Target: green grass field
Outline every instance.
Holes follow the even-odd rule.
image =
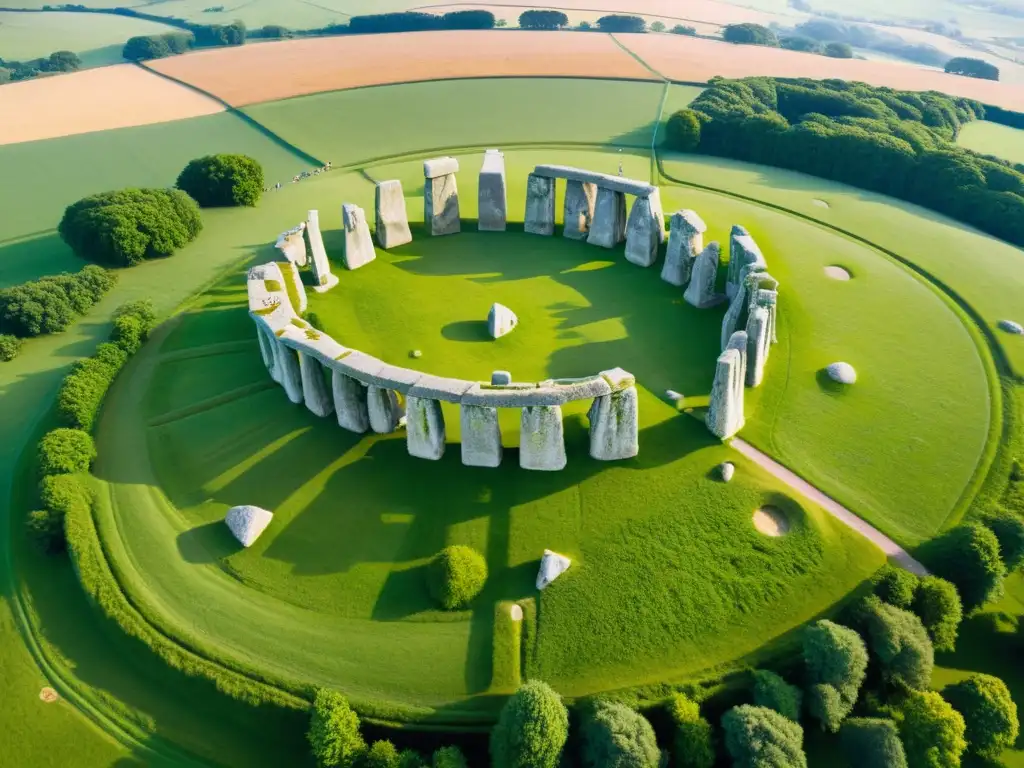
[[[980,153],[993,155],[1015,163],[1024,163],[1024,130],[986,121],[975,121],[963,127],[958,138],[958,143],[962,146]]]

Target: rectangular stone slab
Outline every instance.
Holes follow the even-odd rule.
[[[375,223],[376,237],[379,244],[385,250],[409,243],[413,240],[408,221],[407,209],[402,186],[400,180],[388,180],[377,183],[375,190]]]
[[[443,157],[425,160],[423,165],[424,173],[424,178],[431,179],[456,173],[459,169],[458,161],[455,157],[447,156]]]
[[[566,166],[542,164],[535,167],[534,174],[541,177],[560,178],[575,181],[593,183],[616,192],[640,196],[647,196],[654,192],[656,187],[646,182]]]
[[[366,384],[397,391],[406,394],[425,375],[420,372],[387,364],[378,371],[364,380]]]
[[[539,383],[540,388],[549,388],[563,393],[566,402],[578,400],[591,399],[612,393],[612,388],[607,380],[600,376],[583,379],[575,380],[564,379],[560,380],[547,380]]]
[[[477,384],[463,395],[461,402],[468,405],[476,405],[490,407],[510,407],[549,406],[560,405],[567,402],[566,393],[554,388],[513,389],[499,388],[485,388]]]
[[[409,396],[440,400],[459,404],[463,395],[474,386],[474,382],[452,378],[440,377],[428,374],[424,374],[408,392]]]
[[[385,362],[359,351],[354,351],[341,359],[333,361],[330,367],[354,378],[365,384],[385,366]]]
[[[504,154],[495,149],[486,151],[479,177],[478,196],[478,231],[505,231],[507,222],[507,198]]]

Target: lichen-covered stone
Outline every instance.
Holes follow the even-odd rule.
[[[748,339],[747,358],[746,385],[752,387],[759,387],[763,380],[771,342],[768,311],[765,307],[756,306],[750,311],[746,327],[746,331]]]
[[[626,211],[625,197],[623,193],[614,191],[606,187],[599,187],[595,204],[594,215],[587,241],[589,244],[612,249],[625,239]]]
[[[453,234],[461,232],[461,224],[458,192],[455,173],[426,179],[424,189],[424,221],[429,233],[434,236],[440,236]]]
[[[857,373],[853,366],[845,362],[836,362],[827,366],[826,371],[829,378],[838,383],[846,385],[851,385],[855,383],[857,379]]]
[[[675,286],[684,287],[689,283],[695,259],[704,248],[703,237],[707,226],[693,210],[682,210],[672,215],[665,262],[661,274],[661,279]]]
[[[319,224],[318,210],[309,210],[307,216],[305,234],[309,244],[310,264],[314,285],[314,291],[323,292],[337,284],[337,278],[332,274],[329,262],[323,242]]]
[[[501,370],[492,372],[491,379],[491,384],[499,386],[511,384],[512,379],[510,372],[506,371],[499,371]]]
[[[507,223],[507,200],[504,153],[496,149],[487,149],[485,154],[479,177],[478,196],[478,231],[505,231]]]
[[[332,397],[326,385],[326,379],[321,365],[316,359],[305,353],[299,351],[300,372],[302,383],[303,399],[307,408],[317,416],[325,417],[331,414],[334,409]]]
[[[1004,320],[999,321],[998,326],[1001,330],[1014,335],[1024,335],[1024,328],[1021,324],[1011,320]]]
[[[254,543],[270,524],[273,518],[273,514],[267,510],[251,505],[241,505],[230,508],[225,517],[225,522],[234,537],[245,547],[249,547]]]
[[[476,384],[463,395],[460,401],[464,404],[500,408],[555,405],[561,405],[567,402],[566,392],[556,387],[540,387],[536,385],[518,383],[505,387],[498,387]]]
[[[386,250],[406,244],[413,241],[408,221],[407,208],[403,190],[400,180],[388,180],[376,183],[375,196],[375,224],[377,243]]]
[[[563,237],[574,240],[586,240],[593,219],[597,193],[597,188],[595,184],[571,180],[567,182],[564,204],[564,216]]]
[[[295,289],[299,302],[299,306],[292,308],[297,315],[305,312],[307,305],[307,298],[303,282],[297,266],[293,263],[289,263],[281,266],[281,271],[282,279],[290,281]],[[285,290],[282,300],[287,306],[290,300]]]
[[[404,415],[403,410],[399,402],[396,392],[371,385],[367,389],[367,400],[369,423],[372,430],[379,434],[386,434],[396,431]]]
[[[430,179],[447,176],[458,172],[459,168],[458,160],[450,156],[447,156],[425,160],[423,165],[424,175],[424,179]]]
[[[268,371],[273,377],[274,361],[274,353],[272,343],[268,340],[260,322],[256,322],[257,337],[263,362]]]
[[[512,310],[505,306],[499,303],[495,303],[490,308],[487,321],[489,334],[492,338],[497,339],[511,332],[518,325],[518,318]]]
[[[747,342],[746,334],[738,334],[735,343],[731,340],[728,347],[718,358],[709,406],[705,419],[710,431],[723,440],[734,436],[745,424],[744,404],[746,357],[745,347]]]
[[[398,392],[402,394],[407,394],[417,384],[424,374],[418,371],[388,364],[385,364],[378,370],[363,379],[363,383]]]
[[[554,234],[555,208],[555,179],[541,177],[531,173],[527,180],[526,208],[524,222],[524,232],[549,236]]]
[[[593,459],[604,461],[622,460],[634,457],[639,453],[638,436],[638,396],[635,386],[629,386],[624,389],[595,399],[588,413],[590,424],[590,454]]]
[[[636,198],[630,213],[626,228],[626,238],[625,257],[629,262],[642,267],[651,267],[657,259],[662,228],[656,220],[649,197]]]
[[[695,307],[704,308],[718,304],[721,300],[715,289],[720,260],[720,245],[716,242],[711,242],[701,253],[695,261],[689,284],[684,294],[685,301]]]
[[[279,340],[275,340],[276,367],[281,373],[280,382],[284,389],[289,400],[296,404],[302,403],[304,399],[301,372],[297,352],[284,344]]]
[[[571,561],[569,558],[550,550],[545,549],[540,565],[536,582],[536,586],[538,590],[543,590],[571,567]]]
[[[654,187],[652,192],[647,196],[654,221],[655,230],[659,244],[665,243],[667,239],[667,233],[665,229],[665,216],[659,188]]]
[[[462,404],[460,408],[461,448],[462,463],[467,466],[488,467],[498,467],[501,463],[503,451],[497,409],[489,407],[468,405]]]
[[[410,455],[421,459],[438,460],[443,456],[445,449],[446,429],[440,401],[410,396],[406,400],[406,412],[407,448]]]
[[[344,263],[347,269],[355,270],[375,260],[376,256],[364,210],[355,204],[345,203],[342,207],[342,213],[344,233]]]
[[[533,174],[542,177],[563,179],[588,183],[593,183],[600,187],[604,187],[616,192],[637,196],[649,196],[658,189],[647,182],[567,166],[547,164],[536,165]]]
[[[744,227],[737,225],[732,228],[730,236],[730,248],[726,287],[726,296],[731,299],[740,288],[743,269],[749,265],[760,265],[766,270],[767,264],[757,244]]]
[[[564,433],[561,406],[531,406],[522,408],[520,436],[520,465],[523,469],[546,471],[555,471],[563,469],[566,465],[566,456],[564,442]]]
[[[369,428],[369,419],[367,399],[367,388],[358,381],[337,370],[332,371],[332,387],[335,411],[337,416],[339,426],[349,431],[359,434],[365,433]]]
[[[304,232],[306,224],[301,222],[299,225],[279,235],[275,247],[287,261],[301,267],[307,265],[308,257]]]
[[[538,388],[550,390],[563,396],[562,402],[591,399],[612,393],[612,386],[600,373],[599,375],[580,378],[549,379],[538,383]],[[623,387],[628,386],[627,382]]]

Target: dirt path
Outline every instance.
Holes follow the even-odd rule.
[[[894,564],[919,576],[927,575],[927,570],[906,551],[878,530],[786,468],[756,448],[739,438],[735,438],[729,443],[732,447],[805,497],[817,504],[842,523],[876,544]]]

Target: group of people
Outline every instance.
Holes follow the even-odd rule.
[[[327,172],[332,169],[332,164],[329,160],[323,167],[316,168],[311,171],[303,171],[292,178],[291,183],[296,183],[304,179],[319,175]],[[282,182],[277,182],[271,187],[264,187],[264,192],[280,190],[282,187]]]

